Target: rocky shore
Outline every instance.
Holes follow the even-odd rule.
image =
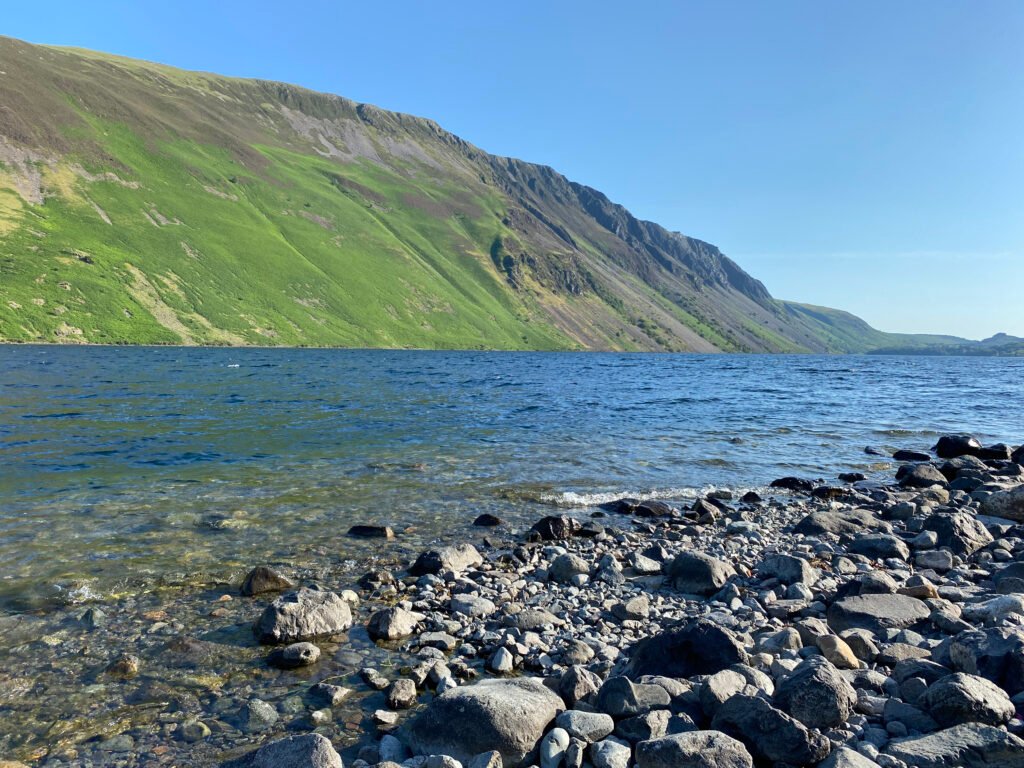
[[[495,518],[480,518],[480,542],[448,543],[422,553],[402,569],[376,568],[351,585],[332,584],[264,565],[253,568],[222,617],[248,615],[254,644],[250,682],[265,671],[302,682],[301,691],[279,684],[276,699],[243,696],[244,685],[164,702],[148,734],[175,746],[159,749],[126,732],[126,750],[91,751],[87,746],[39,756],[44,765],[143,765],[219,763],[227,768],[338,768],[411,768],[750,768],[754,766],[849,768],[1024,767],[1024,448],[982,445],[970,436],[942,437],[931,452],[900,451],[895,479],[882,483],[852,472],[830,483],[791,476],[774,481],[775,494],[716,492],[682,509],[665,502],[622,499],[584,517],[546,516],[525,532],[511,532]],[[319,673],[329,659],[347,654],[350,666],[362,658],[348,647],[362,637],[388,662],[354,669],[344,678]],[[167,646],[197,667],[217,665],[210,640],[180,637]],[[124,653],[106,663],[104,678],[129,682],[140,674],[140,659]],[[388,537],[389,529],[366,526],[357,534]]]

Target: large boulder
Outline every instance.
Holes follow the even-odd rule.
[[[1015,708],[1008,695],[1000,688],[984,678],[964,673],[957,673],[942,678],[928,687],[918,701],[939,725],[946,727],[972,722],[977,722],[992,725],[1001,725],[1009,721],[1015,713]]]
[[[731,631],[705,619],[695,619],[681,628],[665,631],[639,641],[628,651],[629,661],[625,668],[624,674],[634,679],[647,675],[681,678],[688,678],[694,675],[711,675],[734,664],[747,663],[747,655],[741,643]]]
[[[1014,450],[1011,455],[1011,461],[1024,466],[1024,445],[1021,445]]]
[[[483,560],[480,554],[472,544],[462,542],[423,552],[409,570],[410,575],[419,576],[430,574],[437,574],[443,571],[448,570],[458,573],[470,567],[481,564]]]
[[[912,627],[928,619],[930,611],[925,603],[915,598],[900,594],[865,594],[842,598],[831,605],[827,611],[828,626],[837,633],[850,629],[866,629],[877,634],[887,629],[903,629]]]
[[[785,763],[799,765],[815,764],[827,757],[830,749],[829,741],[822,735],[809,730],[802,724],[788,715],[776,709],[764,699],[739,694],[734,696],[720,706],[711,724],[713,729],[720,730],[744,743],[756,760],[772,763]]]
[[[860,509],[850,509],[834,511],[815,510],[802,519],[793,529],[794,533],[810,536],[819,536],[827,534],[839,536],[859,535],[871,531],[890,532],[892,527],[887,523],[874,515],[870,510]]]
[[[1024,485],[1011,489],[994,492],[982,500],[979,513],[989,516],[1003,518],[1018,522],[1024,522]]]
[[[465,765],[476,755],[493,750],[499,751],[505,768],[518,768],[544,734],[548,726],[564,708],[563,701],[537,678],[517,678],[509,680],[484,680],[472,685],[452,689],[433,699],[407,727],[406,735],[409,747],[418,755],[449,755]]]
[[[367,631],[372,640],[393,641],[412,635],[418,625],[424,618],[423,614],[412,612],[396,606],[379,610],[372,614],[367,625]]]
[[[260,643],[269,644],[294,643],[342,633],[352,627],[353,620],[349,604],[334,592],[302,588],[297,591],[281,596],[267,607],[255,626],[255,632]]]
[[[978,456],[982,451],[984,447],[974,436],[963,434],[965,435],[946,435],[941,437],[933,448],[937,456],[944,459],[950,459],[966,455]]]
[[[950,639],[948,650],[951,665],[955,670],[982,677],[996,684],[1012,696],[1024,691],[1024,629],[1010,627],[998,627],[981,630],[960,632]]]
[[[683,552],[665,567],[665,574],[675,589],[686,594],[709,596],[717,593],[736,572],[731,565],[700,552]]]
[[[924,529],[935,532],[937,536],[937,547],[947,548],[956,555],[968,556],[993,541],[993,537],[981,522],[973,515],[963,512],[933,514],[924,521]]]
[[[752,756],[741,742],[719,731],[705,730],[688,732],[642,742],[636,748],[636,768],[753,768]]]
[[[892,740],[883,751],[914,768],[1020,768],[1024,763],[1024,741],[1002,729],[982,724],[973,723],[953,727],[923,736]]]
[[[777,686],[773,701],[775,706],[811,728],[826,729],[843,725],[853,713],[857,698],[857,692],[835,666],[821,655],[805,660]]]
[[[253,768],[343,768],[343,761],[329,740],[320,734],[310,733],[290,736],[268,743],[254,753],[249,764]]]

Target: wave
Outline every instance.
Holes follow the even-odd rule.
[[[694,500],[720,488],[712,485],[701,487],[684,487],[644,490],[621,490],[591,493],[582,493],[570,491],[546,493],[538,496],[537,501],[558,507],[569,508],[582,508],[599,506],[624,498],[636,499],[641,501],[652,500]]]

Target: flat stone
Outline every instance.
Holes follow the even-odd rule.
[[[979,724],[966,724],[956,726],[927,735],[893,740],[884,748],[884,753],[903,761],[907,765],[916,768],[1018,768],[1024,764],[1024,741],[1000,728]]]
[[[838,600],[829,607],[827,615],[829,627],[836,632],[854,628],[863,628],[877,633],[889,629],[903,629],[911,627],[927,619],[930,614],[928,607],[920,600],[900,594],[870,594],[847,597]]]
[[[710,730],[701,730],[667,736],[659,739],[642,742],[636,748],[636,768],[753,768],[753,758],[742,743],[720,731]]]

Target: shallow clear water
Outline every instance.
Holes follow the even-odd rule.
[[[988,440],[1018,443],[1023,439],[1024,359],[974,358],[651,355],[0,346],[0,609],[19,610],[125,592],[201,574],[232,579],[255,562],[301,562],[313,553],[337,567],[372,556],[381,545],[349,539],[343,533],[356,522],[385,523],[403,532],[391,548],[398,556],[439,535],[458,533],[483,511],[525,521],[557,505],[581,507],[628,493],[682,499],[710,486],[757,487],[784,473],[829,478],[844,470],[882,471],[886,464],[864,453],[864,446],[927,448],[941,432],[969,430]]]

